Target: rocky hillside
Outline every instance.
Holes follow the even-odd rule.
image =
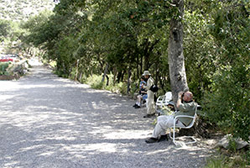
[[[54,0],[0,0],[0,19],[12,20],[14,21],[27,20],[30,16],[38,14],[41,11],[47,9],[52,11],[55,5],[55,4]]]

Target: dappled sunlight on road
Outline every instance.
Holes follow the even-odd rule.
[[[97,144],[89,144],[85,146],[86,153],[87,151],[90,155],[93,154],[97,153],[95,152],[97,151],[101,153],[101,152],[110,153],[117,152],[116,144],[106,143],[99,143]],[[91,152],[92,150],[92,153]]]
[[[148,130],[140,130],[132,129],[134,130],[117,129],[113,128],[110,126],[104,126],[102,127],[93,127],[93,131],[91,131],[88,133],[95,135],[102,135],[102,138],[105,139],[140,139],[147,136],[148,134]]]
[[[145,165],[151,167],[157,163],[159,167],[165,167],[166,163],[171,165],[175,163],[175,158],[179,158],[183,160],[192,158],[191,165],[199,165],[204,163],[204,159],[208,156],[208,152],[201,148],[196,147],[186,148],[176,148],[171,141],[152,144],[147,144],[143,141],[152,134],[153,126],[152,124],[154,119],[145,119],[141,117],[147,112],[145,108],[137,109],[131,108],[135,101],[125,97],[114,94],[108,91],[91,89],[88,85],[84,85],[67,79],[59,78],[43,67],[34,67],[30,74],[17,81],[0,81],[0,102],[1,106],[0,113],[0,167],[92,167],[94,165],[110,167],[118,167],[122,164],[125,167],[145,167]],[[133,157],[133,162],[130,161]]]

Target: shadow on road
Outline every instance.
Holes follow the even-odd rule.
[[[85,85],[74,82],[67,79],[59,78],[49,70],[41,66],[37,66],[32,69],[30,74],[22,78],[18,81],[0,81],[1,106],[0,131],[0,167],[89,167],[170,167],[201,167],[209,153],[207,149],[195,147],[183,149],[176,148],[170,141],[153,144],[146,144],[143,140],[151,134],[153,127],[152,123],[154,119],[144,119],[142,117],[146,109],[135,110],[132,106],[134,101],[106,91],[94,90]]]

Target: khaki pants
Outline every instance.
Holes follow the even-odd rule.
[[[147,99],[147,114],[154,114],[155,112],[155,106],[154,97],[154,93],[153,92],[149,90],[150,91],[147,91],[148,98]]]
[[[166,134],[166,130],[171,127],[173,126],[174,116],[172,115],[166,116],[168,115],[161,115],[163,116],[159,116],[157,119],[157,123],[155,127],[153,132],[152,137],[157,138],[158,138],[162,135],[165,135]],[[180,122],[179,121],[176,125],[177,127],[179,126],[183,126],[181,127],[185,126]]]

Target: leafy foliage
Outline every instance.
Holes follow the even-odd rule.
[[[34,0],[1,0],[0,7],[1,12],[0,14],[0,18],[3,20],[10,20],[19,22],[20,21],[26,20],[31,16],[37,15],[37,14],[45,9],[50,9],[51,11],[54,7],[55,3],[53,3],[53,0],[44,0],[40,1]]]
[[[0,63],[0,75],[6,75],[7,73],[6,69],[8,68],[10,63],[6,62],[8,63]]]
[[[10,28],[10,23],[9,22],[4,20],[0,20],[0,41],[2,41],[6,38],[5,37],[9,35],[11,27]]]
[[[214,18],[215,24],[210,29],[211,33],[215,39],[215,44],[221,47],[217,49],[218,55],[215,63],[219,65],[212,77],[212,81],[210,93],[207,94],[206,105],[210,119],[215,121],[225,128],[230,128],[229,130],[234,136],[243,138],[244,140],[249,141],[250,129],[250,115],[249,110],[250,104],[249,100],[250,90],[250,80],[249,76],[250,72],[250,64],[249,54],[246,50],[249,44],[249,38],[244,38],[250,35],[249,32],[250,24],[248,20],[248,15],[246,12],[245,3],[232,1],[231,3],[217,5],[220,9],[214,13]]]
[[[248,140],[250,119],[249,108],[249,67],[250,63],[249,56],[249,4],[247,0],[235,1],[213,1],[185,0],[185,18],[178,18],[178,10],[170,0],[163,1],[153,0],[144,1],[132,0],[119,0],[115,1],[105,0],[92,0],[88,1],[72,0],[62,0],[55,8],[54,13],[44,12],[30,19],[23,27],[29,32],[23,36],[27,45],[33,45],[45,51],[44,57],[48,60],[56,61],[56,71],[61,76],[85,82],[92,81],[95,88],[103,88],[108,89],[119,88],[122,93],[134,92],[139,79],[144,70],[150,70],[156,82],[161,88],[160,94],[170,89],[168,59],[169,22],[171,18],[181,19],[184,26],[184,51],[187,77],[190,90],[194,92],[196,101],[203,106],[206,117],[212,122],[217,124],[228,132]],[[103,81],[103,73],[109,81],[108,86]]]
[[[232,159],[230,159],[230,158],[226,156],[221,155],[217,157],[214,157],[208,160],[208,164],[204,167],[207,168],[234,168],[236,167],[241,168],[245,168],[247,165],[247,161],[246,161],[242,158],[240,157]]]

